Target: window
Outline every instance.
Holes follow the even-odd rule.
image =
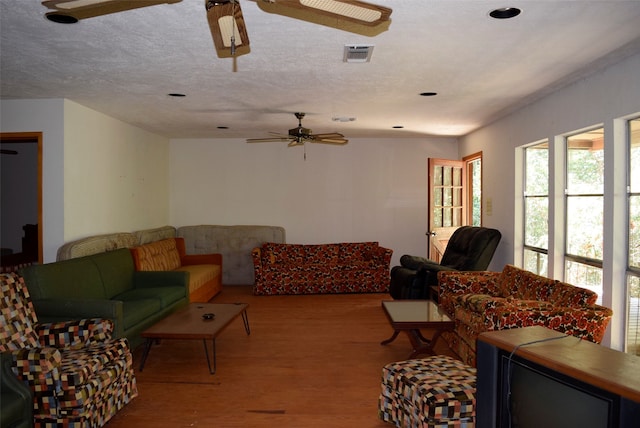
[[[604,210],[604,128],[599,128],[571,136],[566,139],[566,188],[565,215],[566,221],[565,262],[565,281],[595,291],[598,295],[598,304],[602,299],[603,220]]]
[[[524,205],[524,235],[524,250],[523,258],[524,268],[540,275],[547,276],[548,272],[548,207],[549,197],[548,193],[549,181],[549,146],[547,141],[527,147],[524,151],[525,163],[524,193],[523,197]]]
[[[468,212],[467,217],[469,220],[469,224],[473,226],[482,226],[482,152],[463,158],[467,171],[467,195],[468,201],[467,208]]]
[[[627,352],[640,356],[640,118],[628,121],[627,133],[628,137],[628,154],[629,164],[627,177],[628,199],[627,203],[628,209],[628,257],[627,280],[628,307],[626,344]]]

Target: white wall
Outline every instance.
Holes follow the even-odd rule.
[[[168,164],[169,144],[168,140],[107,116],[68,100],[2,100],[0,106],[2,118],[0,132],[43,132],[43,249],[45,262],[55,261],[57,249],[65,242],[90,235],[115,232],[125,232],[165,225],[169,223]]]
[[[75,103],[67,101],[65,105],[65,207],[64,236],[65,242],[87,236],[104,233],[125,232],[166,225],[169,221],[169,140],[150,133]]]
[[[244,140],[196,139],[175,139],[171,141],[170,169],[171,223],[175,226],[203,224],[250,224],[283,226],[289,243],[322,243],[348,241],[377,240],[382,245],[394,250],[393,266],[404,253],[422,255],[426,253],[427,173],[427,157],[458,158],[457,140],[451,138],[395,139],[353,139],[345,146],[307,144],[305,162],[302,147],[288,148],[285,143],[246,144]]]
[[[487,215],[485,205],[484,226],[499,228],[503,235],[501,244],[490,267],[500,270],[504,264],[514,262],[514,183],[522,172],[516,168],[514,148],[544,139],[553,140],[554,136],[604,123],[610,126],[614,119],[640,111],[640,53],[555,92],[548,96],[520,110],[460,139],[460,155],[464,156],[483,150],[483,197],[492,199],[492,215]]]

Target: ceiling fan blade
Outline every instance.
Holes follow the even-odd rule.
[[[393,9],[357,0],[259,0],[258,5],[262,11],[281,15],[358,34],[373,36],[387,30],[391,22],[390,17]]]
[[[183,0],[141,0],[137,1],[123,0],[44,0],[42,5],[55,11],[46,13],[46,18],[54,22],[65,23],[72,23],[79,20],[133,9],[163,4],[169,4],[181,2]]]
[[[205,5],[207,12],[207,18],[216,51],[218,57],[222,58],[235,57],[250,53],[250,43],[241,8],[238,0],[205,0]]]
[[[314,134],[310,136],[314,138],[317,139],[344,139],[344,135],[339,133],[324,133],[322,134]]]
[[[269,138],[258,138],[246,139],[247,144],[248,143],[256,143],[275,142],[286,142],[291,140],[290,138],[282,137],[271,137]]]
[[[343,139],[315,139],[310,141],[313,143],[330,144],[339,145],[343,145],[348,143],[347,139],[341,138]]]

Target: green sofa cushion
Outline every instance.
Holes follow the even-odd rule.
[[[104,299],[109,298],[104,288],[100,271],[90,259],[84,257],[46,264],[29,266],[23,270],[22,274],[30,294],[33,300],[60,299],[70,299],[80,296],[87,299]]]
[[[147,299],[123,300],[124,307],[123,314],[123,320],[122,320],[124,329],[127,330],[135,326],[151,317],[161,310],[161,303],[159,299],[151,298]]]
[[[92,261],[98,268],[101,274],[104,287],[107,298],[112,298],[117,295],[133,288],[133,274],[135,270],[133,258],[129,249],[125,248],[90,256]]]

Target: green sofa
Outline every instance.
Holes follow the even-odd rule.
[[[11,354],[0,353],[0,427],[15,428],[29,428],[33,426],[33,405],[31,392],[28,386],[18,379],[11,368],[13,362]]]
[[[36,313],[42,322],[52,322],[89,318],[107,318],[115,322],[113,338],[127,337],[132,347],[142,344],[141,332],[176,309],[188,303],[188,273],[179,271],[154,272],[150,271],[136,271],[130,249],[124,248],[108,252],[40,265],[33,265],[26,268],[21,272],[33,301]]]

